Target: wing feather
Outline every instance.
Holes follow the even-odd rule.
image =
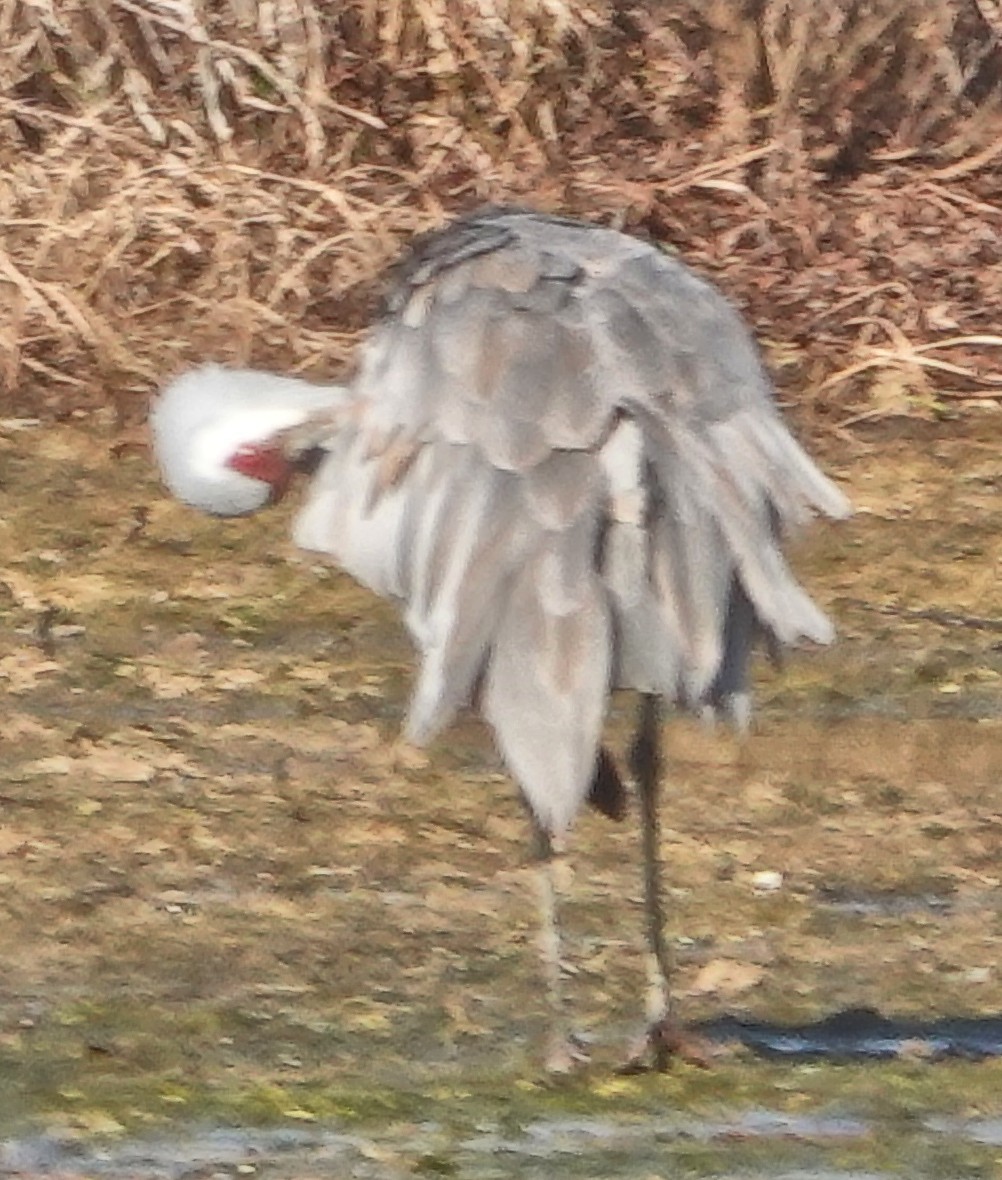
[[[588,792],[596,766],[609,688],[611,625],[606,597],[594,573],[576,590],[572,609],[554,612],[552,561],[566,555],[569,566],[581,566],[580,549],[591,542],[581,528],[559,535],[554,550],[540,552],[519,571],[496,630],[492,653],[485,674],[482,709],[495,731],[500,751],[517,779],[539,823],[549,832],[560,834],[570,826]]]
[[[430,554],[416,549],[413,568],[414,583],[422,582],[420,594],[412,594],[404,618],[422,653],[422,661],[408,716],[407,733],[412,740],[426,742],[450,722],[457,709],[469,704],[492,643],[497,621],[515,573],[524,558],[528,539],[519,524],[523,513],[513,478],[504,472],[481,466],[472,485],[466,480],[464,501],[452,504],[452,520],[437,529],[436,546]],[[427,577],[427,566],[434,566],[434,576]],[[455,491],[453,481],[448,481],[447,490]]]
[[[299,530],[374,587],[404,599],[406,622],[423,656],[407,729],[413,739],[428,740],[482,687],[482,706],[507,760],[542,824],[556,832],[570,822],[593,777],[610,683],[657,692],[695,704],[742,698],[750,640],[760,631],[781,643],[831,638],[830,625],[789,571],[781,548],[784,531],[814,512],[844,516],[848,503],[792,439],[779,417],[754,343],[737,314],[715,289],[672,258],[616,232],[525,212],[490,209],[420,240],[400,268],[351,390],[362,411],[348,444],[332,444]]]
[[[536,524],[547,530],[555,530],[564,527],[575,520],[597,501],[602,491],[601,471],[593,456],[587,451],[556,451],[524,475],[524,488],[526,508]]]

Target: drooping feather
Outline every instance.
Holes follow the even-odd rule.
[[[634,688],[692,706],[713,705],[744,716],[750,648],[757,635],[774,645],[831,639],[831,625],[795,580],[782,551],[785,533],[815,512],[845,516],[849,504],[795,442],[779,416],[754,344],[736,312],[718,292],[677,260],[634,238],[571,219],[492,208],[419,239],[397,270],[349,393],[315,392],[316,407],[347,397],[353,412],[339,428],[319,414],[315,443],[325,452],[295,527],[297,543],[330,558],[379,593],[397,599],[421,660],[407,727],[410,737],[426,742],[476,697],[541,825],[555,835],[566,828],[601,775],[601,734],[609,693],[615,687]],[[297,383],[262,378],[288,419]],[[169,398],[154,417],[170,418]]]
[[[418,243],[389,296],[387,313],[372,334],[354,392],[373,407],[373,421],[410,430],[427,450],[451,443],[449,465],[432,490],[418,465],[384,496],[406,502],[417,540],[399,540],[410,557],[404,617],[423,657],[408,732],[426,740],[484,680],[483,710],[516,777],[544,826],[570,824],[595,767],[608,691],[616,686],[646,689],[694,706],[742,696],[751,641],[759,631],[780,643],[829,640],[831,627],[793,578],[781,550],[784,531],[815,511],[843,516],[847,501],[797,446],[780,419],[754,345],[736,313],[716,291],[677,261],[630,237],[558,218],[500,210],[472,216]],[[351,571],[354,558],[333,499],[326,514],[332,555]],[[572,575],[581,579],[582,598],[564,613],[555,586],[569,586]],[[332,455],[325,475],[345,488],[360,478]],[[579,670],[568,681],[556,676],[572,657]],[[321,480],[306,512],[320,514]]]

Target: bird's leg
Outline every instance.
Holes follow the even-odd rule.
[[[628,1065],[639,1066],[649,1050],[653,1058],[654,1069],[666,1070],[675,1038],[672,1030],[671,985],[674,968],[672,952],[665,936],[665,915],[663,898],[658,801],[661,765],[660,750],[661,706],[659,696],[642,693],[636,734],[630,753],[630,763],[639,795],[643,867],[644,907],[648,948],[646,954],[648,982],[646,997],[647,1030],[643,1043],[633,1048]]]
[[[567,868],[561,841],[534,824],[535,849],[539,862],[537,869],[540,927],[539,945],[550,1019],[549,1034],[545,1065],[550,1073],[567,1073],[587,1059],[570,1032],[563,983],[563,968],[559,922],[559,901]]]

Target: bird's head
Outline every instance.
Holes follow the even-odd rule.
[[[297,466],[295,457],[285,453],[280,433],[303,422],[311,415],[343,402],[346,393],[340,386],[316,386],[305,381],[246,370],[232,370],[207,365],[175,379],[155,400],[150,415],[153,448],[165,482],[175,497],[212,515],[233,516],[250,514],[278,500],[286,491]]]
[[[282,498],[288,488],[296,467],[280,445],[265,441],[243,443],[224,461],[224,465],[241,476],[266,486],[269,490],[266,503],[275,503]]]

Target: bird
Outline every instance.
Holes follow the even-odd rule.
[[[842,519],[852,511],[846,496],[814,463],[786,427],[756,344],[738,311],[717,288],[677,257],[642,238],[567,216],[511,206],[483,207],[415,238],[386,277],[383,305],[362,347],[354,375],[345,385],[318,386],[299,379],[206,365],[181,375],[156,397],[150,415],[154,451],[168,489],[196,509],[223,516],[252,513],[281,498],[298,467],[309,479],[292,532],[298,546],[329,560],[399,607],[419,661],[403,733],[410,742],[426,744],[471,706],[483,717],[525,802],[537,852],[541,963],[548,1015],[545,1063],[554,1073],[572,1069],[587,1057],[568,1013],[559,911],[570,831],[585,802],[618,819],[633,788],[639,801],[648,969],[644,1032],[630,1049],[630,1066],[665,1069],[679,1038],[658,848],[662,724],[668,707],[723,717],[742,730],[750,717],[749,670],[752,650],[832,641],[833,625],[796,580],[785,558],[785,538],[814,515]],[[620,689],[637,694],[637,719],[624,773],[603,740],[611,694]]]

